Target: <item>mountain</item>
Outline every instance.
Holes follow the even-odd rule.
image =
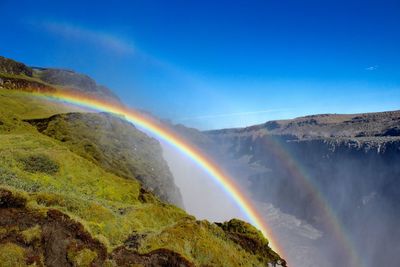
[[[227,169],[232,171],[239,182],[251,191],[254,199],[263,203],[271,203],[282,211],[295,216],[321,230],[325,235],[315,242],[314,247],[328,246],[327,250],[333,251],[344,249],[335,247],[335,235],[332,231],[333,224],[339,224],[342,230],[354,244],[354,249],[367,266],[386,266],[395,265],[399,260],[400,245],[399,244],[400,232],[397,226],[400,222],[400,111],[354,114],[327,114],[307,116],[289,120],[271,121],[258,125],[242,128],[217,130],[202,132],[179,125],[174,128],[195,143]],[[338,222],[326,215],[327,211],[337,218]],[[338,259],[342,258],[336,255],[331,257]]]
[[[14,89],[31,92],[54,92],[58,90],[80,93],[107,101],[121,104],[120,99],[111,90],[104,86],[98,84],[91,78],[86,75],[77,73],[71,70],[36,67],[29,67],[22,63],[6,58],[0,56],[0,87],[7,89]]]
[[[214,223],[197,220],[182,209],[183,203],[168,166],[162,157],[160,145],[158,141],[141,132],[133,125],[118,117],[104,113],[89,113],[81,108],[36,97],[29,92],[55,92],[59,90],[68,90],[119,103],[118,98],[86,76],[69,71],[43,68],[33,68],[9,59],[0,58],[0,262],[2,266],[250,266],[286,266],[285,261],[269,247],[267,239],[255,228],[249,224],[236,219],[221,223]]]

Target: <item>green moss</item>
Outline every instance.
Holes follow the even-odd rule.
[[[205,221],[197,221],[188,219],[171,226],[158,233],[148,235],[143,240],[139,249],[140,253],[146,253],[159,248],[166,248],[175,251],[179,253],[197,265],[222,266],[240,266],[246,263],[245,266],[260,266],[260,262],[256,256],[248,253],[228,238],[223,230],[215,225]]]
[[[10,130],[21,130],[25,132],[30,130],[37,131],[27,123],[21,121],[25,119],[44,118],[57,114],[69,112],[84,111],[84,109],[76,106],[68,105],[63,105],[53,101],[49,101],[33,96],[28,93],[17,91],[2,89],[0,87],[0,120],[5,124],[2,126],[7,126],[13,128]],[[15,117],[18,120],[14,120]]]
[[[115,261],[107,259],[104,263],[103,266],[106,267],[116,267],[117,265]]]
[[[21,232],[21,234],[26,244],[30,244],[34,241],[42,239],[41,238],[42,233],[41,228],[39,225],[34,225],[36,226],[27,229]]]
[[[96,259],[97,255],[97,253],[89,249],[85,248],[77,252],[73,251],[74,252],[68,252],[68,253],[67,257],[69,261],[73,263],[73,266],[80,267],[87,267],[91,266],[91,263]]]
[[[21,267],[28,266],[25,261],[25,249],[13,243],[6,243],[4,244],[0,244],[0,263],[2,267],[13,267],[17,266]]]
[[[58,143],[41,134],[29,132],[25,134],[0,136],[0,161],[2,162],[3,176],[0,172],[0,181],[4,184],[19,189],[31,192],[30,199],[36,201],[39,205],[49,208],[56,208],[71,215],[87,226],[89,231],[95,236],[102,235],[107,239],[112,248],[122,244],[125,239],[134,231],[156,231],[175,222],[181,218],[188,216],[185,212],[178,208],[162,203],[150,193],[140,193],[140,184],[135,180],[122,178],[105,171],[95,164],[75,154]],[[53,174],[25,172],[19,168],[19,159],[25,154],[44,154],[43,150],[52,159],[60,164],[59,172]],[[143,199],[138,199],[146,195],[147,203],[143,203]]]
[[[250,224],[237,219],[233,219],[229,221],[224,223],[216,223],[226,233],[227,237],[237,244],[241,246],[243,249],[252,254],[257,255],[260,260],[266,264],[271,261],[276,262],[282,262],[278,254],[269,249],[268,245],[268,241],[263,235],[260,231]]]

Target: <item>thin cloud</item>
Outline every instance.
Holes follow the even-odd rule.
[[[62,36],[64,38],[71,40],[75,40],[92,44],[99,46],[110,51],[120,54],[131,54],[135,51],[134,47],[132,43],[110,33],[95,30],[76,25],[66,23],[52,22],[46,21],[38,23],[36,22],[30,23],[35,26],[39,27],[53,34]]]
[[[373,71],[378,69],[378,65],[374,65],[374,66],[367,67],[365,70],[369,71]]]
[[[199,120],[206,119],[211,119],[225,117],[236,117],[240,116],[257,115],[261,114],[277,112],[282,111],[288,110],[286,109],[270,109],[268,110],[261,110],[255,111],[241,112],[231,113],[217,114],[203,115],[187,117],[176,119],[178,121]]]

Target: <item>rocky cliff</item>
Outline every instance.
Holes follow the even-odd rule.
[[[400,189],[400,111],[348,115],[332,114],[316,115],[281,121],[270,121],[263,124],[245,128],[217,130],[202,133],[182,126],[176,127],[179,131],[195,142],[222,164],[234,172],[239,182],[248,187],[257,201],[272,203],[283,211],[304,220],[325,232],[325,242],[329,243],[329,230],[332,219],[326,217],[325,207],[329,206],[351,240],[355,240],[355,248],[371,266],[378,266],[382,262],[395,264],[398,258],[400,232],[397,226],[400,221],[399,193]]]
[[[400,169],[397,163],[400,158],[400,111],[388,112],[348,115],[316,115],[284,121],[271,121],[264,124],[241,129],[231,129],[212,131],[205,133],[210,139],[228,151],[232,158],[239,158],[248,157],[248,164],[256,165],[266,168],[262,173],[253,174],[250,179],[254,187],[254,193],[259,187],[259,183],[265,183],[262,190],[268,198],[266,190],[268,182],[274,183],[278,180],[279,188],[273,198],[280,203],[288,203],[280,198],[289,197],[308,198],[299,194],[293,194],[301,189],[292,178],[293,174],[287,172],[288,156],[298,168],[303,168],[304,175],[309,175],[321,188],[327,196],[351,198],[350,203],[362,203],[362,198],[377,190],[383,190],[382,194],[393,200],[393,195],[389,190],[397,191],[399,184],[397,180],[400,175]],[[308,220],[312,220],[312,215],[298,214]],[[312,212],[300,208],[300,211],[290,210],[295,213]],[[291,205],[283,209],[296,209]],[[339,186],[342,181],[346,188]],[[336,192],[328,192],[330,188]]]

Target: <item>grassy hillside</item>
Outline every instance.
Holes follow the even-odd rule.
[[[159,144],[122,120],[105,114],[89,114],[71,106],[48,102],[14,90],[0,89],[0,266],[266,266],[277,263],[285,264],[268,246],[268,242],[257,229],[239,220],[218,224],[197,220],[178,207],[162,201],[149,190],[157,190],[143,186],[146,180],[153,179],[155,186],[162,181],[164,163],[160,158]]]
[[[79,223],[94,242],[99,242],[110,262],[117,263],[124,254],[136,253],[141,255],[164,249],[185,261],[198,265],[227,266],[257,266],[279,258],[265,246],[263,251],[267,253],[268,257],[256,251],[250,253],[223,227],[204,221],[198,221],[177,207],[163,203],[151,193],[142,188],[140,182],[132,177],[124,177],[123,172],[113,164],[102,164],[101,159],[113,158],[113,153],[107,155],[107,150],[100,149],[96,150],[99,154],[95,160],[83,150],[80,143],[83,130],[93,129],[86,125],[89,117],[93,123],[105,120],[109,116],[79,113],[74,113],[74,127],[67,131],[68,126],[57,127],[58,121],[48,128],[45,134],[39,132],[36,124],[26,121],[33,118],[37,119],[40,115],[48,117],[58,112],[57,107],[53,104],[11,91],[1,90],[0,96],[0,180],[3,190],[1,202],[9,210],[15,213],[23,211],[40,217],[38,223],[29,227],[21,226],[19,217],[11,225],[2,215],[0,223],[4,237],[1,250],[14,252],[21,256],[9,258],[4,252],[5,261],[15,260],[22,261],[27,259],[26,245],[21,247],[17,241],[3,243],[6,240],[13,240],[9,235],[30,239],[41,239],[50,212],[58,211],[63,213],[56,216],[67,216],[69,223]],[[83,241],[72,240],[68,243],[83,243],[72,250],[83,249],[71,253],[67,247],[62,254],[82,253],[92,261],[100,254]],[[43,262],[48,255],[35,248],[33,254],[37,254],[38,264]],[[127,139],[134,143],[147,138],[139,132]],[[137,170],[139,174],[152,166],[142,165],[143,170]],[[60,111],[72,111],[62,106]],[[67,135],[71,139],[67,141],[61,139]],[[106,140],[111,137],[104,136],[102,140]],[[98,140],[99,137],[85,140]],[[68,115],[62,115],[55,118],[61,118]],[[24,204],[15,204],[19,201]]]
[[[69,114],[55,115],[49,118],[28,120],[29,123],[37,127],[38,131],[61,142],[77,154],[95,163],[104,169],[121,177],[128,178],[137,179],[149,190],[153,192],[162,200],[183,207],[182,199],[178,188],[175,186],[172,175],[166,163],[162,157],[162,151],[158,142],[138,130],[132,125],[122,119],[106,114],[68,113]]]

